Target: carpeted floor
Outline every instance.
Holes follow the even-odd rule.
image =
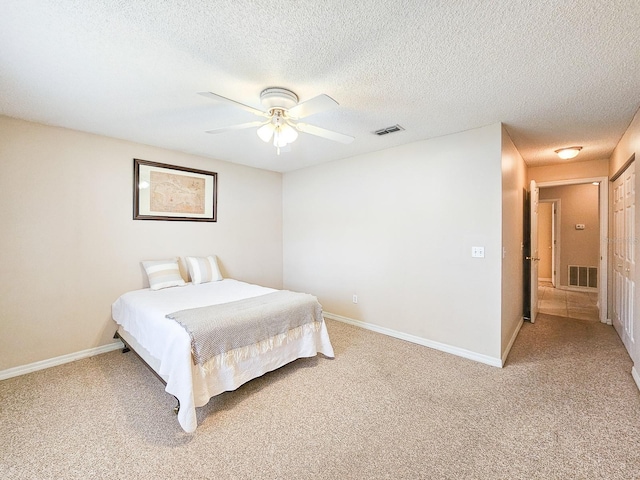
[[[640,478],[640,394],[630,375],[632,364],[613,328],[597,322],[540,315],[535,325],[525,323],[503,370],[332,321],[327,322],[337,358],[302,359],[212,400],[198,411],[199,427],[195,434],[184,434],[171,410],[175,401],[133,354],[114,352],[0,382],[0,479],[85,479],[94,478],[163,479],[629,479]]]

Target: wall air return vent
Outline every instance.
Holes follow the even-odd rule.
[[[380,136],[404,130],[404,128],[397,124],[392,126],[377,130],[378,131],[372,132],[375,134],[379,136]]]
[[[597,288],[598,284],[598,271],[597,267],[580,266],[570,265],[569,267],[569,286],[593,288]]]

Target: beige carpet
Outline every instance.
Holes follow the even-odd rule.
[[[196,434],[184,434],[172,412],[174,400],[134,355],[115,352],[0,382],[0,478],[59,479],[119,478],[126,479],[557,479],[640,479],[640,395],[630,375],[632,364],[613,328],[599,323],[541,315],[535,325],[525,323],[504,369],[498,369],[329,320],[329,330],[337,358],[303,359],[213,399],[198,412],[199,426]]]

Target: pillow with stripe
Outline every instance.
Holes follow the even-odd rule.
[[[183,286],[186,284],[180,273],[177,259],[168,259],[170,260],[143,261],[142,264],[148,276],[149,284],[151,290],[157,290],[169,287],[179,286]]]
[[[217,263],[217,258],[214,254],[213,256],[201,257],[185,257],[190,277],[193,284],[205,283],[215,281],[219,281],[223,278],[219,270]]]

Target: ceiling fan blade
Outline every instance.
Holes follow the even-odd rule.
[[[344,134],[336,132],[331,131],[323,128],[311,125],[302,123],[295,124],[295,128],[302,132],[310,134],[335,141],[345,144],[350,144],[355,138]]]
[[[253,127],[257,127],[262,125],[266,123],[261,121],[250,122],[246,123],[223,127],[218,128],[206,131],[206,133],[215,134],[221,133],[229,131],[245,129]]]
[[[298,104],[287,111],[287,115],[292,118],[302,118],[334,108],[340,104],[327,95],[322,94]]]
[[[198,92],[198,94],[209,98],[218,101],[227,103],[233,105],[256,115],[268,117],[268,113],[250,106],[241,103],[216,94],[211,92]]]

